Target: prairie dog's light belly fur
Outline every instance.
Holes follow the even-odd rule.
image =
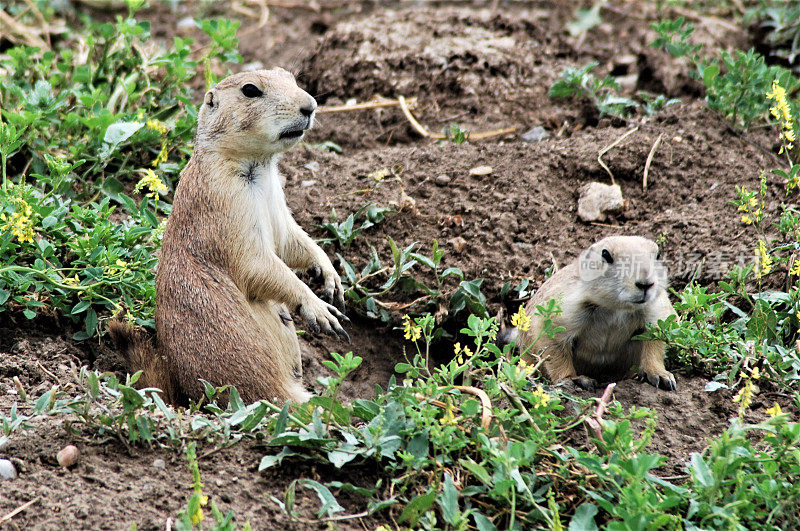
[[[286,200],[276,162],[270,160],[265,164],[259,164],[252,169],[252,182],[246,182],[242,191],[243,197],[242,205],[246,205],[251,217],[254,236],[260,248],[265,249],[278,250],[285,246],[290,224],[290,213],[286,205]]]

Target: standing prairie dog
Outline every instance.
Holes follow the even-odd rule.
[[[141,385],[161,388],[170,402],[182,404],[203,397],[202,378],[215,386],[234,385],[247,402],[263,399],[305,402],[310,396],[301,383],[302,367],[298,340],[288,309],[296,311],[315,330],[348,337],[338,320],[345,320],[342,281],[324,251],[297,225],[287,206],[277,165],[278,155],[298,143],[313,125],[316,101],[298,86],[290,72],[278,68],[230,75],[206,93],[199,114],[193,154],[181,174],[164,237],[157,273],[156,350],[143,334],[116,320],[108,328],[133,370],[143,370]],[[326,297],[341,310],[318,298],[292,269],[310,269],[322,275]]]
[[[597,382],[623,378],[634,365],[639,367],[639,376],[660,389],[676,390],[675,377],[664,366],[665,344],[661,341],[637,341],[630,338],[643,332],[647,323],[654,323],[675,313],[666,293],[666,270],[658,259],[658,246],[646,238],[631,236],[611,236],[596,242],[570,264],[559,270],[543,284],[528,303],[525,311],[531,318],[531,326],[528,332],[520,331],[518,343],[521,352],[526,352],[525,361],[530,363],[543,358],[545,371],[551,380],[573,379],[582,388],[594,388]],[[542,318],[536,315],[536,307],[556,298],[563,312],[552,319],[554,325],[566,328],[552,339],[543,335],[536,341],[542,327]]]

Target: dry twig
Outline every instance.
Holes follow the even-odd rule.
[[[602,395],[598,400],[598,404],[593,417],[587,417],[586,420],[587,425],[591,428],[598,440],[602,440],[602,418],[611,399],[616,383],[609,383]]]
[[[613,174],[608,167],[602,160],[603,155],[615,147],[619,144],[626,138],[635,132],[640,128],[637,126],[630,130],[625,133],[616,140],[611,144],[607,146],[600,151],[598,153],[597,161],[606,171],[609,175],[611,179],[611,183],[615,185],[615,182]]]
[[[0,524],[1,524],[11,519],[15,516],[23,511],[33,504],[38,501],[38,497],[33,499],[18,507],[1,518],[0,519]]]
[[[402,95],[396,100],[375,101],[351,105],[347,105],[328,107],[321,107],[317,112],[322,114],[399,106],[407,120],[415,131],[422,137],[438,140],[442,140],[447,139],[447,136],[440,133],[432,133],[426,128],[415,118],[411,112],[411,108],[416,104],[416,98],[405,99]],[[516,132],[516,127],[505,128],[469,134],[467,140],[480,140],[513,133]]]
[[[350,105],[330,106],[322,106],[317,110],[317,114],[322,114],[343,112],[360,110],[380,108],[400,106],[399,100],[378,100],[376,101],[372,101]],[[410,107],[416,106],[416,98],[409,98],[405,103]]]
[[[660,144],[663,138],[663,133],[661,133],[656,140],[653,145],[647,157],[643,175],[643,190],[646,191],[647,190],[649,170],[656,150]]]

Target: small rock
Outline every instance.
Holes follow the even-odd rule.
[[[313,173],[315,173],[319,171],[320,165],[318,161],[312,161],[304,165],[304,167]]]
[[[451,178],[447,175],[443,174],[443,175],[436,176],[434,180],[435,184],[439,185],[440,186],[444,186],[450,183],[451,182]]]
[[[157,469],[164,470],[166,465],[164,460],[159,458],[153,461],[152,466]]]
[[[316,185],[318,181],[313,179],[311,180],[305,180],[301,181],[300,186],[302,188],[308,188],[313,186]]]
[[[620,185],[609,185],[596,182],[592,182],[581,187],[579,191],[578,208],[578,216],[583,222],[602,221],[606,220],[608,214],[612,214],[620,211],[625,207]]]
[[[196,24],[193,17],[188,16],[183,18],[177,22],[176,27],[178,33],[186,34],[197,28]]]
[[[0,480],[8,480],[17,478],[17,472],[15,467],[11,461],[6,459],[0,459]]]
[[[473,176],[483,176],[490,175],[493,171],[493,167],[486,165],[482,166],[478,166],[473,168],[469,170],[469,174]]]
[[[77,461],[79,456],[79,452],[78,448],[73,445],[68,445],[58,452],[57,457],[57,461],[61,467],[68,468],[74,465]]]
[[[633,73],[628,75],[616,77],[616,80],[621,87],[625,90],[633,91],[637,86],[639,77],[637,73]]]
[[[528,143],[534,143],[546,139],[551,135],[541,126],[537,126],[524,133],[521,137],[521,141]]]
[[[447,240],[448,245],[452,248],[454,253],[459,254],[463,251],[467,242],[462,236],[458,236]]]
[[[242,68],[242,71],[252,71],[261,70],[265,68],[264,64],[260,61],[255,61],[244,64]]]
[[[401,191],[401,194],[398,203],[397,202],[400,211],[410,211],[416,214],[417,213],[416,206],[416,200],[410,196],[405,193],[405,191]]]

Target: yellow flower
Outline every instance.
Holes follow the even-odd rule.
[[[783,414],[780,405],[776,402],[775,401],[773,407],[770,408],[766,410],[766,413],[770,416],[772,417]]]
[[[800,185],[800,173],[798,173],[789,178],[786,185],[787,187],[787,192],[799,187]]]
[[[770,109],[772,116],[776,118],[781,126],[781,133],[779,138],[785,141],[781,151],[782,153],[784,149],[791,150],[793,147],[792,143],[796,140],[793,128],[794,128],[793,119],[786,95],[786,90],[778,84],[778,80],[773,80],[772,90],[766,94],[767,99],[771,99],[776,102]]]
[[[746,377],[744,385],[734,397],[732,402],[739,403],[739,417],[741,418],[752,402],[752,398],[754,393],[754,385],[751,379],[747,378]]]
[[[418,341],[421,336],[422,332],[422,327],[414,324],[412,322],[408,315],[404,315],[403,319],[404,323],[404,335],[405,339],[410,340],[414,342]]]
[[[751,225],[753,221],[751,217],[748,215],[743,215],[741,218],[742,223],[746,225]]]
[[[114,266],[107,266],[107,273],[111,275],[126,272],[128,264],[125,260],[117,259]]]
[[[78,285],[80,281],[78,276],[77,274],[73,277],[64,277],[62,281],[63,284],[70,286],[76,286]]]
[[[759,279],[771,272],[773,261],[768,252],[765,244],[763,240],[759,240],[757,249],[756,250],[756,278]]]
[[[146,195],[154,200],[158,199],[160,193],[167,193],[168,188],[155,173],[152,169],[145,170],[145,175],[137,184],[134,189],[134,193],[137,193],[146,187],[151,192]]]
[[[449,402],[445,408],[445,412],[443,416],[438,421],[443,425],[451,424],[452,425],[457,424],[456,418],[453,412],[455,408]]]
[[[534,408],[546,407],[550,400],[550,395],[545,392],[541,386],[538,386],[536,390],[532,394],[533,396],[538,398],[538,403],[534,405]]]
[[[151,119],[146,122],[147,128],[153,130],[157,131],[158,133],[162,135],[166,134],[168,130],[165,124],[157,120]]]
[[[511,324],[519,330],[525,332],[530,331],[530,326],[531,320],[528,316],[525,310],[524,306],[520,306],[518,312],[511,316]]]
[[[517,376],[521,376],[524,374],[525,377],[529,377],[534,371],[534,366],[530,366],[524,360],[520,360],[518,364],[516,371]]]
[[[8,216],[5,214],[0,214],[0,221],[3,221],[2,230],[10,232],[18,239],[20,243],[34,243],[33,219],[33,211],[30,205],[21,198],[12,200],[16,205],[15,212]]]
[[[754,367],[751,372],[750,378],[755,380],[760,379],[760,371],[759,367]]]
[[[374,530],[377,531],[391,531],[391,530],[388,526],[384,525],[380,525]]]
[[[368,178],[370,178],[378,182],[382,181],[385,178],[391,174],[391,170],[385,167],[378,170],[372,172],[368,174]]]
[[[167,161],[168,157],[167,146],[166,139],[162,141],[160,150],[156,158],[151,165],[156,168],[161,164]]]
[[[196,526],[204,519],[203,509],[202,508],[198,508],[198,510],[193,514],[192,514],[190,518],[193,525]]]

